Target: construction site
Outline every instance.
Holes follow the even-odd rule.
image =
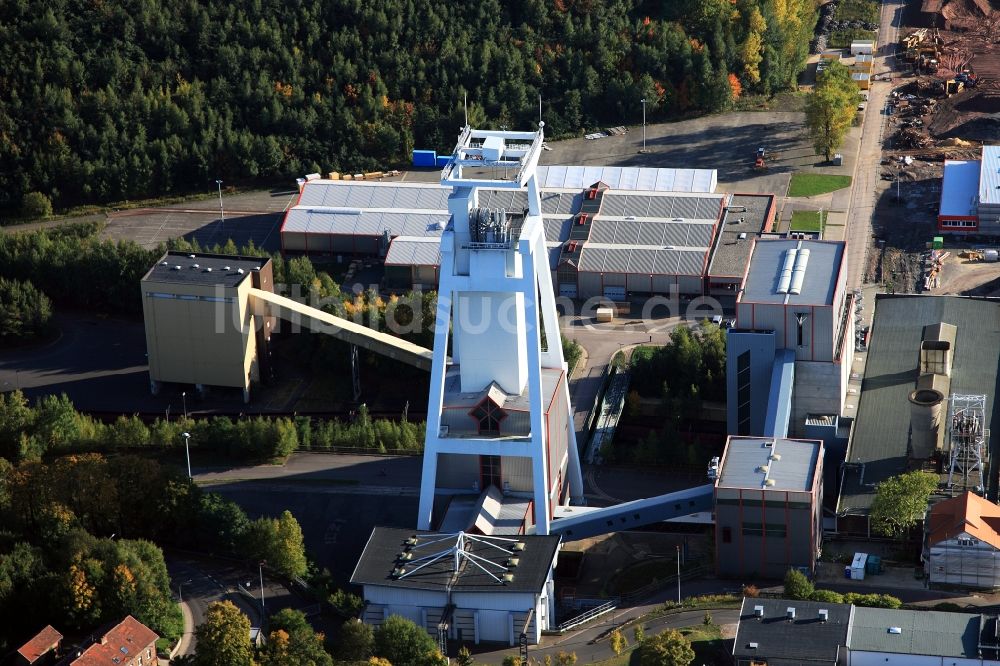
[[[932,254],[945,160],[978,160],[984,143],[996,142],[1000,131],[1000,3],[987,0],[911,0],[903,13],[900,39],[887,63],[892,67],[894,85],[885,108],[879,196],[873,223],[876,250],[869,255],[865,277],[898,292],[966,293],[971,290],[982,291],[982,286],[1000,276],[997,264],[985,264],[974,252],[984,248],[969,239],[968,248],[959,248],[942,259],[943,253]]]

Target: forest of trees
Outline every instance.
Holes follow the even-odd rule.
[[[450,150],[462,120],[462,94],[469,93],[470,119],[476,124],[530,127],[537,117],[537,96],[542,94],[544,119],[550,136],[570,135],[600,123],[638,123],[645,96],[651,121],[728,108],[740,92],[769,93],[789,87],[802,67],[815,21],[815,0],[524,0],[445,3],[422,0],[367,2],[360,0],[256,0],[244,3],[199,3],[183,0],[78,3],[58,0],[40,5],[23,0],[0,2],[0,88],[0,211],[17,211],[30,191],[47,196],[57,208],[211,188],[218,177],[229,183],[281,178],[329,169],[357,171],[404,162],[413,146]]]
[[[26,341],[36,340],[47,332],[52,312],[50,299],[29,281],[9,280],[0,277],[0,348]]]
[[[285,576],[305,576],[308,569],[301,528],[291,512],[251,520],[239,506],[219,495],[205,492],[185,476],[150,459],[127,455],[108,457],[92,453],[57,457],[48,462],[28,461],[15,464],[0,456],[0,601],[0,615],[8,619],[0,627],[0,653],[47,623],[71,630],[87,630],[130,613],[162,635],[175,638],[181,633],[181,617],[173,599],[160,545],[170,545],[267,562],[270,570]],[[330,599],[336,605],[357,605],[341,593]]]

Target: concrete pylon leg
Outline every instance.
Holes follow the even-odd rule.
[[[422,530],[431,530],[435,494],[437,467],[437,454],[425,451],[423,458],[422,478],[418,512],[417,529]]]

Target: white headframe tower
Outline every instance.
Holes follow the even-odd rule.
[[[432,529],[435,495],[493,493],[528,498],[532,505],[525,518],[525,529],[548,535],[555,506],[583,499],[583,488],[568,388],[567,367],[563,354],[542,221],[540,196],[535,174],[544,139],[542,122],[537,132],[486,131],[463,128],[450,163],[441,173],[441,183],[452,187],[449,204],[452,222],[442,235],[440,279],[418,523],[418,529]],[[479,190],[527,190],[527,210],[488,209],[479,207]]]

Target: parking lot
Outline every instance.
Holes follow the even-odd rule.
[[[172,238],[183,236],[190,240],[196,240],[203,248],[224,243],[230,238],[240,248],[252,240],[255,245],[271,251],[280,249],[280,227],[285,209],[295,203],[298,191],[278,190],[237,194],[223,197],[224,221],[218,199],[207,199],[158,208],[142,208],[115,212],[109,215],[105,236],[114,240],[130,239],[150,249]]]

